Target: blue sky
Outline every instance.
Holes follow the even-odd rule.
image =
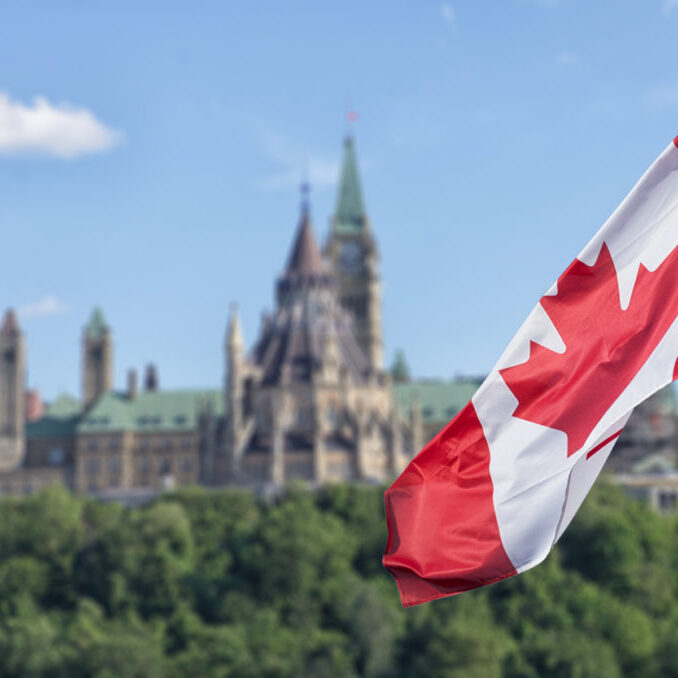
[[[0,305],[19,308],[29,347],[29,382],[50,398],[62,391],[79,392],[79,336],[91,308],[100,303],[115,332],[116,383],[122,387],[126,368],[155,361],[164,387],[219,386],[223,377],[223,338],[229,302],[239,302],[247,341],[255,340],[261,311],[272,306],[274,279],[283,266],[298,217],[298,184],[305,166],[310,167],[314,226],[324,236],[334,205],[336,176],[347,107],[360,112],[355,131],[367,206],[382,254],[386,356],[402,346],[416,375],[446,377],[487,372],[536,301],[595,232],[659,152],[678,134],[678,1],[560,0],[461,2],[224,3],[74,2],[13,3],[3,10],[0,35]]]

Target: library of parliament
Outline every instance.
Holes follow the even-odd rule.
[[[223,389],[161,390],[156,366],[148,365],[140,381],[132,370],[123,389],[113,387],[114,335],[101,309],[94,309],[81,334],[81,398],[63,395],[47,404],[25,386],[26,356],[23,333],[13,310],[7,310],[0,326],[0,494],[25,495],[57,482],[79,493],[131,502],[140,501],[162,490],[185,485],[240,486],[265,491],[299,479],[313,485],[336,482],[386,482],[399,473],[418,450],[464,406],[480,383],[479,379],[413,380],[401,355],[388,372],[384,367],[381,309],[380,257],[377,242],[365,210],[354,140],[345,138],[336,204],[328,239],[321,250],[315,236],[305,195],[284,272],[275,283],[275,310],[265,315],[255,343],[247,349],[236,308],[230,311],[224,345]],[[646,453],[650,440],[659,464],[675,456],[675,406],[668,390],[631,421],[619,446],[627,450],[617,457],[620,472],[632,470],[631,464],[651,464]]]

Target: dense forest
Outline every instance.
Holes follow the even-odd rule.
[[[296,487],[274,500],[263,501],[244,491],[189,490],[163,495],[150,505],[135,509],[79,498],[55,487],[31,498],[3,500],[0,533],[0,676],[134,677],[175,676],[285,677],[415,676],[463,678],[525,677],[584,678],[678,676],[678,521],[675,516],[661,517],[612,486],[600,485],[588,499],[555,552],[537,569],[487,588],[409,609],[401,609],[394,583],[379,563],[385,539],[381,489],[341,486],[312,493]]]

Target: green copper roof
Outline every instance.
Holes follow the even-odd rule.
[[[660,453],[651,455],[642,458],[631,467],[634,474],[662,474],[675,473],[676,469],[675,463],[663,454]]]
[[[26,424],[26,435],[28,439],[70,437],[74,435],[81,408],[79,401],[75,398],[67,394],[62,394],[48,405],[44,414],[40,419]]]
[[[92,312],[86,330],[89,337],[94,339],[103,337],[107,327],[104,315],[102,311],[98,306]]]
[[[28,439],[68,437],[78,434],[130,431],[141,433],[197,430],[199,411],[208,406],[216,416],[224,415],[224,400],[222,390],[171,390],[139,392],[134,399],[129,399],[126,393],[112,392],[104,394],[89,411],[83,414],[79,402],[71,396],[63,395],[52,402],[40,420],[26,424],[26,432]],[[446,423],[465,406],[480,384],[481,379],[465,379],[461,380],[424,380],[394,384],[393,389],[397,402],[404,413],[408,412],[415,401],[420,405],[424,423]]]
[[[68,395],[61,395],[49,405],[43,417],[26,425],[27,439],[70,437],[79,434],[131,431],[142,433],[188,431],[197,429],[199,411],[208,406],[216,416],[224,414],[224,394],[218,390],[173,390],[165,391],[139,392],[131,401],[126,393],[105,393],[91,409],[84,413],[78,400]]]
[[[481,383],[481,379],[461,379],[459,380],[424,380],[407,383],[394,383],[393,388],[397,402],[403,412],[408,412],[414,402],[418,402],[421,409],[423,422],[439,422],[446,423],[453,417],[466,405]]]
[[[213,413],[218,415],[223,413],[223,393],[218,390],[165,390],[140,392],[132,400],[124,393],[113,392],[104,394],[77,424],[77,434],[131,431],[146,433],[166,431],[187,431],[196,429],[199,411],[205,407],[211,407]]]
[[[345,233],[354,233],[362,230],[365,223],[365,214],[355,149],[353,140],[350,136],[345,139],[344,146],[344,151],[340,181],[334,225],[334,230]]]

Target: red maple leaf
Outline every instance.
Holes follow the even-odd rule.
[[[534,342],[530,343],[529,359],[524,363],[500,370],[502,377],[519,402],[513,416],[565,432],[567,436],[568,456],[580,449],[595,426],[641,368],[678,315],[678,248],[674,249],[655,271],[651,272],[641,264],[628,308],[621,310],[616,271],[607,245],[603,244],[595,264],[589,266],[576,259],[559,278],[556,295],[542,297],[540,303],[557,329],[566,347],[565,353],[557,353]]]

